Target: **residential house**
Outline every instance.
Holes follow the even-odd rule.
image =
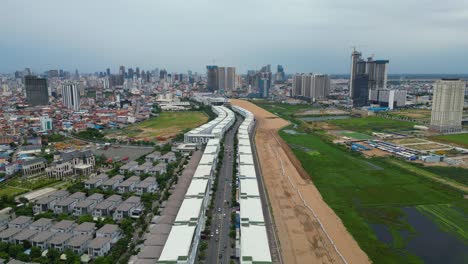
[[[23,229],[23,230],[12,237],[11,243],[18,244],[22,244],[26,241],[28,241],[40,231],[28,229]]]
[[[49,229],[52,225],[52,219],[46,218],[41,218],[37,220],[29,225],[29,229],[39,231],[45,231]]]
[[[137,175],[141,175],[147,173],[153,166],[151,162],[145,162],[144,164],[140,165],[137,166],[134,170],[135,174]]]
[[[35,236],[30,241],[33,247],[34,246],[39,248],[42,250],[43,250],[47,249],[49,245],[49,241],[52,239],[55,234],[55,233],[48,231],[44,231],[40,232]]]
[[[115,209],[122,201],[122,199],[120,195],[112,195],[102,202],[97,205],[94,209],[92,213],[94,217],[101,217],[112,216],[113,213]]]
[[[59,251],[64,251],[69,240],[73,239],[73,235],[69,233],[58,233],[50,240],[49,245],[51,247]]]
[[[83,200],[79,202],[78,202],[74,208],[74,210],[73,215],[78,216],[80,216],[86,214],[91,214],[96,205],[100,203],[104,199],[102,194],[98,193],[96,193]]]
[[[23,177],[28,177],[26,178],[37,176],[45,173],[46,171],[46,166],[47,162],[45,158],[40,157],[32,159],[23,161],[21,164],[21,169]]]
[[[117,207],[113,215],[113,219],[115,220],[119,220],[124,218],[125,217],[130,217],[134,211],[139,210],[141,210],[142,207],[140,198],[135,196],[131,196]]]
[[[22,229],[18,228],[8,228],[0,232],[0,241],[3,242],[8,243],[12,242],[14,236],[18,233],[22,231]]]
[[[96,228],[96,224],[91,222],[85,222],[75,227],[73,231],[73,235],[77,236],[80,235],[93,236],[95,232]]]
[[[77,236],[73,236],[66,244],[66,247],[71,250],[75,253],[79,255],[83,254],[86,251],[88,243],[91,241],[92,237],[93,236],[83,235],[75,235]]]
[[[89,179],[84,182],[85,186],[86,189],[90,189],[97,188],[103,183],[109,179],[107,175],[108,174],[101,174],[93,178]]]
[[[149,174],[154,175],[161,175],[167,173],[167,164],[165,163],[158,163],[150,169],[148,171]]]
[[[133,192],[134,190],[134,188],[139,181],[140,183],[140,178],[137,176],[132,176],[118,185],[117,190],[120,194],[122,194],[128,192]]]
[[[119,168],[119,173],[121,174],[125,174],[127,172],[131,172],[138,166],[138,162],[134,161],[131,161],[126,164],[125,164]]]
[[[161,156],[159,159],[160,162],[171,163],[176,161],[177,159],[176,155],[173,151],[169,152]]]
[[[92,258],[94,258],[104,256],[110,251],[111,243],[111,239],[106,237],[97,237],[90,241],[87,247],[88,247],[88,255]]]
[[[56,203],[54,207],[54,213],[58,214],[65,213],[72,213],[77,203],[85,199],[86,198],[86,194],[81,192],[76,192],[68,197],[68,198],[62,200]]]
[[[58,201],[63,199],[69,195],[69,192],[65,190],[59,190],[46,197],[44,197],[35,202],[33,209],[34,214],[39,214],[48,210],[53,210],[55,205]]]
[[[118,186],[120,183],[124,181],[125,177],[121,175],[117,175],[105,181],[101,184],[100,188],[104,190],[115,190]]]
[[[97,237],[103,237],[110,238],[113,245],[115,243],[121,238],[122,234],[121,229],[117,226],[119,225],[109,224],[105,224],[105,225],[98,230],[97,229],[96,236]]]
[[[18,217],[10,221],[8,225],[9,228],[16,228],[23,229],[28,227],[33,221],[32,217],[24,216],[18,216]]]
[[[147,177],[146,179],[138,183],[135,187],[135,191],[137,195],[141,195],[144,193],[154,193],[158,189],[158,185],[155,177]]]
[[[161,156],[161,152],[157,151],[155,151],[151,153],[146,156],[145,159],[146,162],[152,162],[150,163],[157,161],[158,161]]]
[[[71,232],[74,228],[76,225],[74,221],[68,220],[63,220],[53,225],[50,229],[51,232],[58,233],[71,233]]]

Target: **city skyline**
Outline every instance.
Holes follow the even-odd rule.
[[[353,45],[366,54],[380,54],[375,59],[385,58],[392,61],[389,74],[408,73],[422,73],[435,74],[466,73],[468,69],[468,56],[463,51],[468,43],[468,37],[458,34],[467,22],[468,5],[462,1],[442,3],[424,1],[380,3],[365,0],[358,3],[318,1],[294,1],[286,3],[259,1],[221,3],[210,1],[182,2],[141,1],[136,4],[123,1],[109,1],[70,3],[64,8],[59,1],[12,1],[2,5],[7,12],[0,18],[2,41],[0,45],[0,54],[2,61],[0,72],[10,72],[27,67],[40,71],[57,68],[62,68],[72,71],[77,68],[82,72],[102,71],[110,66],[114,69],[120,65],[139,65],[143,70],[163,66],[171,71],[184,72],[190,69],[200,73],[204,72],[205,65],[234,65],[238,72],[245,72],[249,69],[256,69],[265,64],[282,64],[288,73],[301,72],[316,72],[332,74],[344,74],[349,72],[349,54]]]

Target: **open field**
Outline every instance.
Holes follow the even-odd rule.
[[[368,135],[356,132],[350,131],[336,131],[336,132],[338,135],[352,138],[356,139],[361,140],[371,139],[372,137]]]
[[[444,135],[431,137],[431,139],[437,141],[445,143],[450,143],[462,146],[468,148],[468,133],[462,133],[464,134],[460,134]]]
[[[421,139],[415,138],[404,138],[402,139],[395,139],[387,140],[385,141],[391,142],[397,144],[403,145],[407,144],[422,143],[426,142],[426,141]]]
[[[284,263],[344,263],[324,231],[325,229],[338,250],[343,256],[347,263],[369,263],[369,259],[346,229],[333,210],[325,203],[317,189],[300,165],[299,161],[295,158],[290,149],[278,136],[277,131],[289,123],[283,119],[275,117],[270,113],[246,101],[238,100],[231,100],[232,104],[241,106],[254,113],[257,120],[256,146],[262,172],[262,176],[265,182],[282,253]],[[309,150],[303,150],[308,156],[321,158],[322,154]],[[309,207],[305,207],[305,202]],[[323,226],[321,229],[320,221]]]
[[[0,197],[4,195],[11,196],[13,197],[19,195],[28,191],[27,189],[24,189],[11,186],[3,186],[1,187],[0,188]]]
[[[35,178],[24,180],[18,178],[14,179],[11,179],[4,182],[0,185],[0,196],[5,195],[11,196],[15,196],[34,190],[47,187],[55,186],[55,185],[63,183],[63,181],[54,179],[44,178]]]
[[[393,120],[380,117],[367,117],[363,118],[353,118],[336,120],[332,120],[328,121],[328,122],[341,128],[363,133],[370,134],[373,132],[385,132],[398,131],[412,129],[414,125],[413,123],[404,121]]]
[[[427,109],[402,109],[404,110],[400,110],[389,112],[393,115],[405,117],[416,120],[429,120],[431,115],[431,110]]]
[[[325,200],[335,211],[343,221],[348,230],[358,242],[361,247],[369,256],[374,263],[406,263],[418,258],[406,250],[401,253],[401,244],[389,245],[378,240],[370,224],[385,225],[394,236],[395,241],[405,242],[398,232],[402,230],[411,234],[412,229],[401,217],[405,215],[399,208],[418,205],[443,204],[452,205],[462,202],[463,198],[458,192],[449,187],[436,183],[424,177],[436,176],[408,163],[390,158],[374,158],[366,159],[334,144],[323,141],[319,136],[311,134],[301,134],[293,135],[279,132],[283,139],[289,144],[294,146],[299,145],[303,147],[293,149],[295,154],[309,174]],[[465,225],[467,221],[462,214],[452,221]],[[464,210],[455,206],[451,206],[449,210]],[[320,154],[308,155],[311,150]]]
[[[108,137],[124,136],[138,140],[154,140],[158,137],[165,138],[169,138],[174,136],[186,129],[191,129],[201,125],[208,121],[208,116],[201,112],[190,111],[186,112],[163,112],[157,117],[151,118],[142,122],[129,126],[121,130],[107,132]]]

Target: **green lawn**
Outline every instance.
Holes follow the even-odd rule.
[[[191,129],[201,125],[208,121],[208,116],[202,112],[192,111],[187,111],[185,112],[162,112],[158,117],[154,117],[139,123],[127,127],[119,131],[114,131],[106,132],[110,135],[122,135],[137,139],[149,139],[151,140],[158,136],[163,137],[171,137],[176,135],[186,129]]]
[[[9,186],[3,186],[1,187],[0,188],[0,197],[4,195],[10,196],[14,196],[13,197],[21,194],[27,192],[27,190],[21,189],[15,187]]]
[[[371,139],[372,137],[368,135],[356,132],[344,131],[338,133],[340,134],[340,135],[353,138],[360,140],[362,140]]]
[[[403,121],[393,120],[380,117],[367,117],[363,118],[353,118],[336,120],[332,120],[328,121],[328,122],[341,128],[358,132],[370,134],[373,132],[383,132],[398,131],[412,129],[414,125],[414,123]]]
[[[465,133],[461,134],[457,134],[438,136],[432,137],[431,139],[442,142],[450,143],[454,143],[468,148],[468,133]]]
[[[422,262],[419,258],[406,250],[405,246],[408,238],[415,234],[413,227],[406,222],[405,213],[401,208],[425,205],[446,205],[442,209],[450,215],[450,219],[445,221],[444,230],[450,230],[456,233],[457,227],[466,227],[467,221],[468,207],[461,205],[466,202],[460,193],[451,188],[411,172],[404,167],[396,166],[392,163],[390,158],[375,158],[367,159],[342,147],[326,141],[316,134],[305,134],[291,135],[281,131],[280,135],[292,148],[294,152],[330,207],[337,213],[346,227],[374,263],[407,263]],[[407,124],[396,121],[385,122],[378,118],[355,119],[350,123],[343,119],[345,126],[355,125],[363,131],[369,127],[365,124],[369,123],[382,129],[403,127]],[[392,235],[393,242],[389,244],[384,243],[377,239],[376,234],[370,224],[385,225]],[[466,234],[465,230],[459,236],[461,240]],[[409,236],[402,236],[401,232],[406,232]],[[433,209],[434,215],[437,210]],[[314,155],[309,154],[313,151]]]

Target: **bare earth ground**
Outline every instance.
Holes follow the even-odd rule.
[[[288,122],[247,101],[239,100],[231,100],[232,104],[240,106],[252,112],[257,120],[256,146],[259,157],[262,173],[267,190],[277,232],[284,263],[360,263],[370,263],[368,257],[360,248],[357,243],[347,231],[340,219],[334,212],[323,200],[321,195],[288,146],[279,137],[277,131],[288,124]]]

